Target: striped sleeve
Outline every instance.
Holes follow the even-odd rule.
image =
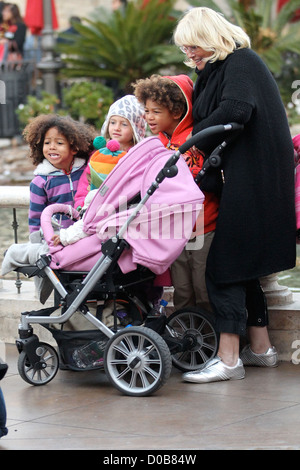
[[[34,178],[30,184],[30,196],[29,219],[29,229],[30,233],[40,229],[40,220],[41,214],[45,207],[50,204],[59,203],[74,205],[74,199],[80,177],[84,168],[80,168],[73,172],[69,175],[61,174],[42,176],[44,175],[39,175]],[[62,227],[66,228],[68,226],[72,223],[68,217],[63,215],[62,218]]]
[[[29,217],[29,232],[31,233],[40,229],[40,220],[41,214],[43,210],[47,205],[47,195],[45,189],[46,178],[41,176],[36,176],[30,184],[30,194]]]

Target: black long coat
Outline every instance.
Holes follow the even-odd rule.
[[[263,62],[255,52],[249,49],[238,49],[224,60],[206,64],[205,69],[199,73],[195,84],[193,104],[194,133],[213,125],[235,122],[244,124],[244,131],[224,153],[222,169],[225,177],[221,196],[219,213],[215,235],[207,261],[207,270],[217,283],[237,282],[254,279],[294,267],[296,255],[295,232],[294,181],[293,147],[286,115],[275,80]]]

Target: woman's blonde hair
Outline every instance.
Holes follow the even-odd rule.
[[[204,50],[213,53],[208,58],[202,59],[205,61],[214,62],[218,60],[223,60],[231,53],[238,48],[251,48],[250,39],[243,29],[227,21],[222,14],[208,8],[202,7],[193,8],[187,12],[179,22],[174,33],[174,41],[177,46],[198,46]],[[194,68],[196,63],[191,59],[187,59],[185,62],[186,65]]]

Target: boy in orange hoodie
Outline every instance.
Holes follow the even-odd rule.
[[[187,140],[193,128],[192,105],[193,81],[186,75],[181,74],[176,76],[165,76],[153,75],[149,78],[139,80],[134,84],[135,96],[144,105],[146,120],[151,132],[158,135],[165,147],[175,151]],[[174,290],[174,305],[176,309],[198,305],[206,309],[210,309],[206,288],[205,275],[207,255],[213,238],[218,210],[218,199],[213,193],[205,193],[204,212],[204,228],[201,233],[197,232],[198,237],[203,237],[204,231],[204,241],[201,249],[192,249],[193,245],[198,246],[192,242],[197,240],[197,236],[191,240],[171,267],[171,273]],[[196,154],[190,151],[183,155],[192,173],[195,177],[203,165],[203,157],[200,152]]]

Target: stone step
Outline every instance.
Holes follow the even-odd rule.
[[[21,312],[26,311],[37,310],[44,307],[51,307],[54,301],[50,298],[43,307],[35,295],[34,283],[31,281],[22,281],[21,291],[18,295],[15,283],[16,281],[2,280],[2,287],[0,283],[0,341],[7,343],[14,343],[18,336],[18,328]],[[285,361],[291,361],[293,354],[297,354],[297,349],[300,349],[300,293],[293,293],[293,297],[291,302],[284,305],[273,305],[269,306],[269,320],[270,318],[269,331],[271,341],[276,347],[278,351],[280,360]],[[52,335],[44,328],[39,325],[34,325],[34,331],[39,337],[41,341],[53,343]],[[174,310],[172,300],[172,288],[165,290],[164,298],[169,301],[167,309],[168,314]]]
[[[7,343],[15,343],[16,339],[18,339],[18,328],[22,312],[38,310],[44,307],[50,307],[54,305],[51,296],[44,306],[42,305],[35,294],[35,287],[33,281],[22,281],[20,293],[17,292],[15,281],[11,280],[2,280],[2,284],[0,288],[0,341]],[[41,341],[50,342],[53,344],[53,339],[51,334],[44,328],[39,325],[34,325],[34,331],[39,337]]]

